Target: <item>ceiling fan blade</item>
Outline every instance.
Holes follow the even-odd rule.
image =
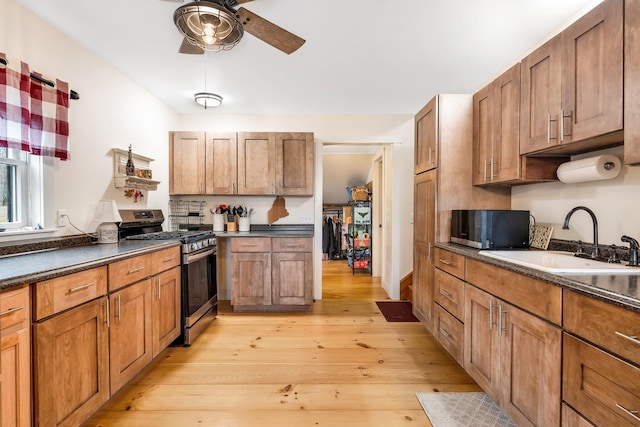
[[[226,0],[227,5],[231,7],[234,7],[239,4],[247,3],[252,1],[254,0]]]
[[[305,40],[291,33],[263,18],[243,8],[239,8],[236,13],[236,16],[242,24],[245,30],[249,33],[287,54],[291,54],[301,47],[305,42]]]
[[[204,54],[204,49],[201,48],[189,42],[185,37],[182,42],[179,48],[179,53],[186,54]]]

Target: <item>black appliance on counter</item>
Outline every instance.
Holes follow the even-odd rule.
[[[216,269],[217,245],[215,236],[211,231],[193,230],[161,231],[164,218],[161,210],[118,210],[123,220],[119,227],[119,239],[140,240],[177,240],[181,243],[181,335],[175,343],[190,346],[195,339],[200,333],[217,315],[217,273]]]
[[[529,232],[530,212],[526,210],[453,210],[451,221],[451,242],[480,249],[513,249],[529,247]]]

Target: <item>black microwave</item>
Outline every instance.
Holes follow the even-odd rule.
[[[530,212],[526,210],[453,210],[451,221],[451,242],[460,244],[480,249],[513,249],[529,247],[529,228]]]

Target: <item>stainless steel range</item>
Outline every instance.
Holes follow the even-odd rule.
[[[123,220],[119,227],[119,239],[140,240],[177,240],[181,242],[181,275],[182,333],[176,344],[190,345],[204,328],[217,316],[217,292],[216,267],[217,245],[215,236],[211,231],[193,230],[161,231],[164,218],[161,210],[119,210],[120,214]]]

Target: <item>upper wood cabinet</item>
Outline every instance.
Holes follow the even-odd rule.
[[[250,195],[268,195],[275,194],[275,134],[266,132],[242,132],[238,134],[238,189],[237,194]]]
[[[415,139],[414,162],[414,173],[418,174],[437,167],[438,163],[438,137],[437,132],[438,110],[438,97],[434,97],[431,101],[424,106],[415,116]]]
[[[520,154],[529,154],[542,152],[565,153],[579,153],[621,143],[623,126],[623,0],[606,0],[548,42],[523,59],[522,66]]]
[[[170,175],[169,186],[169,193],[173,195],[205,194],[205,172],[206,168],[205,157],[205,132],[176,132],[171,133],[169,155],[169,171]]]
[[[312,133],[234,132],[225,133],[183,132],[173,132],[171,137],[170,160],[170,195],[196,194],[219,195],[227,194],[250,195],[274,195],[309,196],[313,195],[314,170],[314,146]]]
[[[237,135],[235,132],[219,133],[211,133],[207,132],[205,136],[205,191],[206,194],[236,194],[238,186],[237,182],[238,178],[237,159]]]
[[[520,156],[520,118],[521,66],[519,62],[477,93],[473,96],[473,185],[498,184],[518,184],[528,182],[557,181],[555,170],[566,159],[562,158],[528,158]]]
[[[520,175],[519,134],[520,92],[520,65],[519,62],[487,86],[474,95],[473,125],[474,145],[473,182],[475,186],[488,183],[500,183],[518,180]]]
[[[640,164],[640,0],[625,0],[625,18],[624,70],[624,135],[625,139],[624,144],[624,163],[629,165],[634,164]]]
[[[312,133],[276,133],[276,194],[280,195],[301,196],[309,196],[313,195],[314,187],[314,141]]]

